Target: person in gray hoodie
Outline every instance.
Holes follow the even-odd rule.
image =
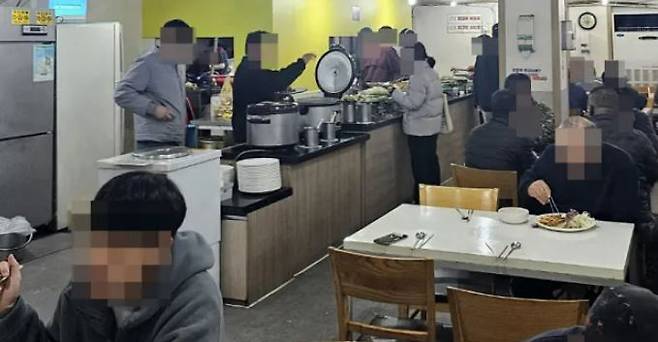
[[[408,136],[408,142],[411,154],[412,170],[415,181],[414,193],[416,202],[418,200],[418,184],[435,185],[441,185],[441,174],[437,151],[437,139],[443,123],[443,110],[444,102],[442,87],[438,73],[433,69],[436,63],[435,59],[427,55],[425,46],[418,41],[414,47],[414,74],[410,77],[409,88],[406,92],[397,88],[392,94],[392,99],[404,109],[403,126],[404,133]]]
[[[140,172],[133,172],[116,177],[103,186],[91,205],[91,216],[87,215],[88,229],[74,229],[75,264],[73,270],[73,280],[61,293],[52,321],[46,325],[41,321],[36,312],[20,295],[21,277],[20,264],[10,255],[8,262],[0,262],[0,276],[10,276],[0,289],[0,342],[69,341],[73,342],[140,341],[222,341],[223,325],[221,297],[218,286],[207,271],[213,266],[213,253],[201,235],[194,232],[177,232],[185,217],[186,208],[184,199],[174,183],[164,176]],[[113,273],[108,271],[108,267],[114,267]],[[77,218],[78,225],[85,220]],[[142,268],[140,272],[135,272],[136,267]]]
[[[173,20],[166,23],[161,31],[161,46],[156,46],[139,58],[129,69],[115,91],[115,101],[119,106],[128,111],[134,113],[135,137],[137,150],[167,146],[176,146],[183,145],[185,140],[185,127],[187,118],[184,64],[191,64],[193,56],[193,30],[184,22],[180,20]],[[184,51],[184,47],[188,47],[189,51]],[[185,44],[181,44],[181,40],[185,40]]]

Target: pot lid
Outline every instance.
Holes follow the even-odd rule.
[[[334,95],[341,95],[351,87],[354,81],[356,75],[354,63],[350,55],[342,47],[333,47],[320,58],[317,64],[316,71],[316,81],[319,87],[325,94]]]
[[[296,103],[292,102],[268,102],[270,101],[249,105],[247,108],[247,115],[266,115],[285,114],[294,113],[299,111],[299,107]]]
[[[166,147],[134,152],[133,156],[140,159],[157,160],[164,160],[175,159],[185,157],[191,154],[187,147],[179,146],[173,147]]]
[[[310,97],[308,98],[300,99],[296,102],[301,106],[306,107],[317,107],[334,106],[338,104],[339,100],[335,98],[321,97]]]

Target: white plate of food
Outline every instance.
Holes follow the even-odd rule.
[[[536,222],[539,227],[549,230],[561,232],[569,232],[567,233],[580,232],[590,230],[596,227],[596,220],[590,216],[588,212],[579,213],[574,211],[567,213],[558,213],[546,214],[538,216]]]

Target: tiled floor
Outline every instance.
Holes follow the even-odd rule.
[[[324,260],[277,293],[250,309],[224,307],[227,342],[289,342],[326,341],[335,340],[336,332],[336,322],[335,299],[331,279],[329,262]],[[35,241],[30,248],[39,249],[42,244],[55,252],[28,262],[24,265],[22,295],[38,312],[42,320],[47,321],[51,319],[59,293],[69,280],[71,275],[70,265],[72,258],[70,234],[56,234]],[[356,302],[356,318],[365,320],[370,318],[376,313],[395,314],[394,308],[363,302]]]

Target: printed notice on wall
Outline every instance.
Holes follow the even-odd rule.
[[[540,68],[530,68],[526,67],[522,68],[521,67],[517,68],[512,68],[513,73],[522,73],[528,75],[531,79],[533,81],[548,81],[548,76],[544,74],[543,70]]]
[[[54,45],[50,44],[38,44],[33,46],[33,82],[41,82],[54,81],[54,74],[55,52]]]
[[[448,33],[482,33],[483,31],[482,16],[478,14],[466,14],[462,15],[448,15]]]

